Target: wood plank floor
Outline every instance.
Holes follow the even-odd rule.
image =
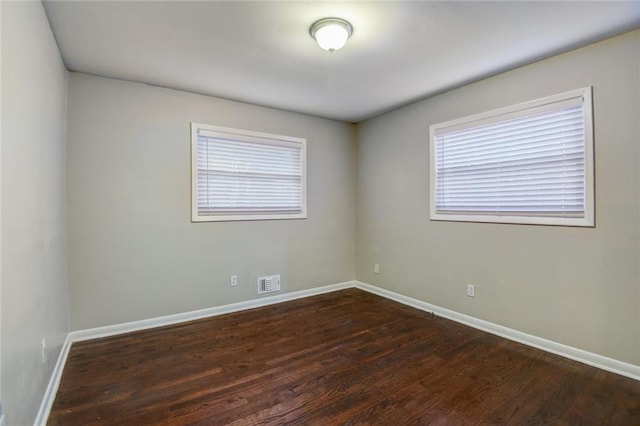
[[[422,424],[493,424],[640,425],[640,382],[610,373],[491,335],[355,289],[351,289],[247,311],[118,336],[73,344],[49,420],[49,425],[199,424],[203,425],[308,424],[312,425],[357,424],[401,425]]]

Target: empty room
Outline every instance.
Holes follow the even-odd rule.
[[[329,425],[640,424],[640,1],[0,1],[1,32],[0,249],[0,426],[30,425],[265,424]]]

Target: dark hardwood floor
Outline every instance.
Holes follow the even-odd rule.
[[[49,420],[50,425],[234,424],[239,425],[272,424],[369,424],[392,425],[431,424],[491,424],[640,425],[640,382],[607,372],[491,335],[355,289],[351,289],[248,311],[107,338],[73,344]]]

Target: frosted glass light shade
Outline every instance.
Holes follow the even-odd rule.
[[[310,34],[317,42],[319,46],[323,49],[333,53],[335,51],[343,47],[352,33],[352,27],[347,21],[337,18],[326,18],[318,21],[313,24],[310,29]]]

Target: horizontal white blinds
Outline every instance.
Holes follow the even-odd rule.
[[[585,218],[585,124],[582,97],[576,97],[505,115],[496,116],[465,124],[436,129],[434,133],[435,143],[435,213],[440,214],[462,214],[503,216],[527,216],[573,218]]]
[[[252,140],[241,135],[237,138],[205,131],[198,131],[197,142],[197,203],[198,215],[285,213],[301,213],[303,208],[303,144],[297,142],[258,139]]]

